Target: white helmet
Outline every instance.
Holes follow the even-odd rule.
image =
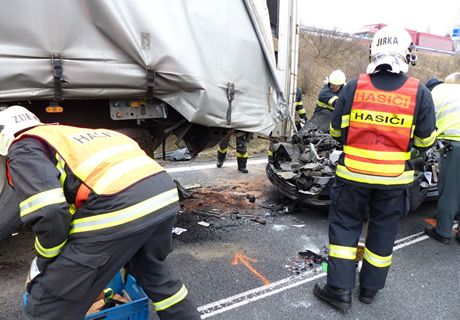
[[[14,105],[0,112],[0,155],[6,156],[9,148],[15,138],[15,134],[25,129],[37,126],[42,124],[38,118],[32,113],[28,110],[22,106]]]
[[[335,70],[329,75],[328,80],[328,82],[335,85],[344,85],[346,81],[346,75],[340,70]]]
[[[386,26],[376,32],[373,38],[370,50],[370,55],[369,57],[370,63],[367,68],[366,72],[370,74],[374,73],[377,67],[381,65],[389,65],[390,67],[389,71],[394,73],[407,72],[409,63],[414,65],[417,58],[415,54],[411,52],[415,47],[412,42],[412,39],[409,33],[406,29],[397,27]]]

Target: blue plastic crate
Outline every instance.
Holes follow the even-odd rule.
[[[107,286],[113,289],[117,294],[123,295],[121,291],[125,290],[131,300],[130,302],[125,304],[106,309],[96,313],[86,316],[83,320],[148,320],[149,316],[148,298],[140,286],[138,285],[136,281],[132,276],[128,275],[125,285],[123,286],[121,274],[119,272]],[[23,303],[27,304],[27,293],[23,295]]]

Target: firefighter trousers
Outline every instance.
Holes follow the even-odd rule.
[[[247,145],[250,140],[251,139],[250,134],[243,132],[236,132],[235,134],[236,146],[237,157],[240,157],[247,158]],[[226,154],[227,152],[228,147],[230,144],[230,137],[227,139],[222,140],[219,144],[218,153],[222,153]]]
[[[452,229],[455,217],[460,213],[460,142],[456,141],[449,141],[452,147],[451,151],[447,152],[445,156],[440,156],[440,169],[438,186],[439,194],[437,205],[438,212],[436,216],[437,220],[436,232],[443,237],[448,238],[452,237]]]
[[[359,279],[360,286],[373,290],[378,290],[384,287],[391,262],[394,243],[400,218],[406,213],[407,206],[407,193],[405,189],[392,190],[368,189],[350,185],[336,180],[330,191],[331,204],[329,214],[329,235],[330,251],[328,265],[327,283],[335,287],[345,289],[351,289],[355,287],[356,269],[356,250],[366,217],[368,218],[363,261]]]
[[[200,319],[199,313],[187,294],[187,290],[177,274],[169,265],[165,257],[173,250],[172,235],[172,229],[176,218],[172,217],[160,223],[145,231],[124,238],[111,241],[88,243],[76,243],[71,241],[54,262],[49,265],[45,271],[34,279],[24,314],[25,319],[56,320],[82,320],[90,306],[96,301],[97,297],[119,270],[125,266],[136,279],[153,303],[153,308],[161,319],[181,320],[186,319]]]

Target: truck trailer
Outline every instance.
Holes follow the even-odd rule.
[[[119,130],[136,140],[150,155],[171,133],[187,147],[192,155],[216,144],[235,130],[250,132],[268,136],[291,112],[288,106],[294,94],[291,65],[296,64],[295,46],[290,43],[296,36],[296,1],[256,0],[198,0],[176,1],[146,0],[69,0],[65,1],[43,0],[26,0],[15,2],[0,0],[0,110],[16,105],[22,105],[34,113],[45,123],[57,122],[68,125]],[[0,238],[7,236],[19,226],[18,203],[5,178],[5,159],[1,158],[0,175]],[[277,33],[278,41],[273,41],[273,31]]]

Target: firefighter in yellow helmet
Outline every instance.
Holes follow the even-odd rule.
[[[326,83],[321,90],[318,96],[315,109],[311,119],[311,122],[315,124],[320,130],[324,132],[328,132],[330,123],[334,109],[336,103],[342,89],[346,82],[346,77],[342,70],[333,70],[326,80]]]
[[[330,129],[330,135],[343,144],[343,152],[337,164],[336,179],[330,191],[331,204],[329,214],[329,252],[327,282],[321,285],[316,284],[313,294],[341,310],[351,309],[351,290],[355,285],[357,246],[369,208],[367,232],[363,257],[363,263],[359,277],[359,301],[368,304],[373,302],[378,290],[384,288],[388,272],[392,262],[393,247],[400,217],[406,214],[408,208],[407,189],[412,185],[414,178],[414,171],[407,163],[413,147],[423,151],[431,147],[435,141],[436,135],[435,117],[432,97],[428,89],[416,79],[405,75],[411,63],[415,63],[416,58],[412,50],[412,42],[409,34],[405,29],[388,26],[379,30],[373,37],[370,54],[370,62],[365,73],[350,82],[344,87],[336,104],[332,117]]]
[[[161,319],[201,319],[198,311],[187,295],[187,290],[177,273],[167,265],[166,258],[172,250],[172,230],[179,207],[176,185],[162,167],[146,155],[133,140],[115,131],[43,124],[33,113],[20,106],[12,106],[0,112],[0,154],[7,157],[7,176],[20,201],[20,217],[24,223],[31,225],[34,233],[39,273],[28,285],[28,301],[23,314],[26,319],[59,319],[78,320],[82,319],[99,294],[121,268],[126,267],[136,278],[153,303],[153,308]]]

